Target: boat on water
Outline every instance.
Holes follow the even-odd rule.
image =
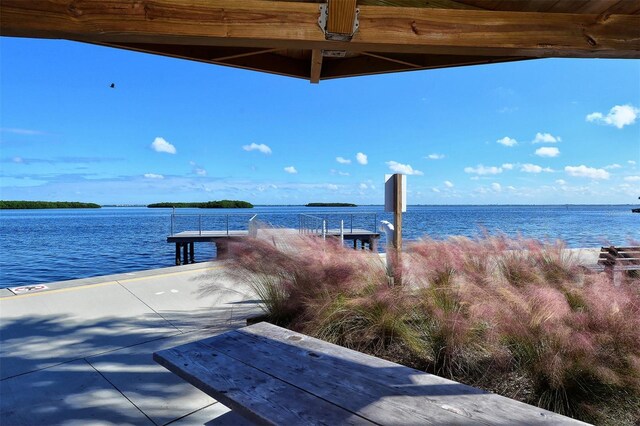
[[[640,208],[633,208],[632,211],[634,213],[640,213]],[[638,197],[639,198],[640,200],[640,197]]]

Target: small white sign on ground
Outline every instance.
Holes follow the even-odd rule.
[[[17,294],[21,294],[40,291],[48,289],[48,286],[44,285],[28,285],[30,286],[13,287],[8,289],[12,292],[17,295]]]

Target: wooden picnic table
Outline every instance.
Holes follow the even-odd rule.
[[[392,425],[433,424],[483,424],[487,425],[540,424],[584,424],[575,420],[526,404],[326,342],[263,322],[202,340],[154,353],[154,360],[233,410],[260,424],[295,425],[302,424],[325,425],[360,424]]]
[[[610,246],[608,247],[602,247],[599,257],[598,264],[604,266],[605,270],[612,275],[613,283],[617,286],[621,284],[623,273],[629,271],[640,271],[640,247],[622,247]]]

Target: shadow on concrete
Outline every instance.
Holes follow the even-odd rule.
[[[1,355],[0,370],[0,424],[8,425],[113,423],[118,424],[166,424],[183,417],[184,424],[198,424],[186,421],[188,415],[202,410],[215,401],[154,362],[151,355],[155,351],[182,344],[245,325],[245,317],[253,308],[249,305],[236,306],[223,306],[189,312],[179,311],[163,313],[167,320],[191,325],[193,331],[183,332],[156,320],[157,328],[150,327],[150,319],[157,319],[157,314],[151,313],[134,318],[116,317],[81,321],[69,315],[37,315],[3,320],[0,326]],[[219,407],[202,423],[222,424],[216,418],[228,411],[218,403]],[[209,318],[198,327],[197,322]]]

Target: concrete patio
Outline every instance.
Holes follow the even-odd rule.
[[[228,425],[249,424],[243,419],[151,360],[153,352],[244,326],[246,318],[260,312],[248,289],[226,276],[220,263],[213,262],[47,284],[48,290],[16,295],[7,289],[0,290],[0,356],[0,425],[106,425],[110,424],[159,425]]]

